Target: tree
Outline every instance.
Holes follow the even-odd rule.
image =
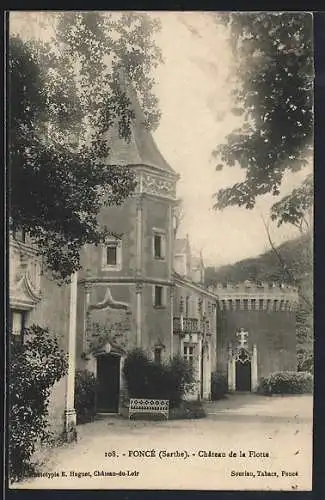
[[[242,117],[242,125],[227,136],[225,143],[218,146],[214,152],[214,156],[221,161],[216,168],[238,165],[245,170],[246,178],[230,187],[217,191],[215,209],[221,209],[233,205],[243,206],[249,209],[254,208],[257,197],[268,193],[278,196],[283,177],[286,172],[296,172],[308,164],[312,150],[313,120],[313,81],[312,14],[303,12],[285,13],[258,12],[260,13],[221,13],[221,22],[228,28],[234,59],[234,66],[232,75],[234,108],[233,113]],[[272,208],[272,217],[280,223],[291,222],[298,224],[312,205],[312,181],[310,176],[301,187]]]
[[[146,119],[146,126],[152,129],[157,126],[160,116],[153,90],[154,81],[150,75],[150,70],[161,62],[161,54],[152,40],[152,34],[160,28],[157,22],[145,14],[124,13],[119,16],[92,12],[51,14],[56,21],[55,37],[49,42],[25,41],[18,35],[10,36],[9,59],[10,121],[8,129],[9,147],[10,221],[12,230],[21,229],[27,231],[54,277],[65,280],[80,267],[79,252],[84,244],[99,244],[109,232],[109,228],[100,228],[96,219],[103,205],[121,204],[135,188],[135,178],[130,169],[106,165],[110,147],[103,135],[112,127],[118,127],[120,136],[129,141],[130,122],[133,117],[133,110],[120,82],[121,76],[131,82],[139,94]]]
[[[301,234],[308,232],[311,233],[312,225],[313,191],[313,177],[310,173],[298,188],[296,188],[289,194],[273,205],[271,211],[271,220],[277,220],[278,227],[284,223],[289,223],[298,228]]]
[[[237,263],[216,268],[208,267],[206,270],[206,276],[205,285],[212,285],[229,282],[236,283],[243,282],[246,280],[257,282],[276,282],[281,283],[284,279],[283,267],[274,251],[271,249],[257,257],[253,257],[242,260]],[[305,260],[305,249],[309,242],[309,236],[305,234],[302,236],[285,242],[276,248],[282,259],[285,263],[290,274],[290,277],[285,274],[287,283],[296,287],[298,282],[304,283],[305,293],[308,293],[309,300],[312,298],[309,291],[307,292],[305,284],[309,281],[309,277],[312,272],[312,262]]]
[[[304,293],[304,289],[306,285],[305,280],[302,279],[300,268],[298,273],[297,270],[293,270],[283,257],[279,248],[277,248],[273,241],[271,236],[269,227],[263,217],[262,218],[264,226],[271,249],[280,264],[283,275],[287,281],[295,283],[298,289],[299,297],[303,303],[305,308],[311,313],[313,308],[312,303],[311,297]],[[310,244],[311,237],[310,234],[307,234],[307,240],[306,244],[302,248],[301,255],[301,259],[303,262],[303,267],[309,270],[304,274],[308,276],[311,281],[312,273],[312,260]]]
[[[8,410],[9,408],[8,420],[10,424],[8,445],[9,457],[9,476],[12,481],[21,479],[33,470],[32,458],[37,442],[52,442],[53,437],[48,426],[48,409],[49,399],[52,387],[57,382],[66,374],[68,365],[66,355],[62,350],[54,333],[33,324],[29,329],[24,330],[25,342],[17,343],[11,335],[8,384],[9,392]]]

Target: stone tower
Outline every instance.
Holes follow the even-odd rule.
[[[218,297],[217,330],[217,370],[227,374],[229,391],[255,391],[260,377],[266,376],[275,371],[290,370],[296,371],[296,309],[298,302],[298,294],[296,289],[287,285],[254,284],[247,282],[235,285],[231,284],[210,287]]]
[[[124,358],[128,350],[134,347],[144,348],[151,357],[163,361],[173,353],[173,290],[172,271],[174,247],[173,212],[176,199],[176,183],[179,177],[164,159],[157,147],[152,136],[145,126],[145,120],[136,95],[130,84],[123,80],[121,85],[131,103],[134,115],[131,125],[131,136],[129,141],[120,138],[117,127],[112,127],[107,135],[107,141],[110,148],[108,164],[130,167],[134,171],[137,182],[135,193],[120,206],[102,208],[98,223],[121,235],[120,238],[109,238],[102,246],[85,248],[82,257],[83,270],[79,277],[78,306],[78,329],[79,335],[78,350],[79,366],[94,371],[100,384],[103,380],[103,395],[98,396],[100,410],[117,411],[120,388],[122,381],[121,370]],[[114,388],[110,399],[107,389],[108,377],[113,381]]]

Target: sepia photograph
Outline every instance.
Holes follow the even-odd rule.
[[[7,478],[10,489],[59,490],[101,490],[312,491],[314,352],[313,302],[313,203],[314,81],[313,16],[312,12],[166,11],[43,11],[7,11],[7,218],[8,263],[7,310]]]

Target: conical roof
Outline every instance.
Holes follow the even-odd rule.
[[[134,117],[131,121],[131,135],[129,141],[119,137],[118,125],[112,126],[106,134],[107,142],[110,149],[108,164],[113,165],[124,165],[129,166],[142,165],[154,168],[169,174],[178,175],[167,162],[159,150],[150,132],[145,125],[145,118],[136,93],[128,79],[122,74],[120,74],[120,83],[121,87],[130,101],[132,109],[134,113]]]

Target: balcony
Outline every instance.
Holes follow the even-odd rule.
[[[201,321],[197,318],[189,318],[184,317],[182,323],[180,317],[173,317],[173,332],[178,334],[181,333],[185,334],[204,333],[204,330],[206,335],[210,335],[210,325],[209,320]],[[183,322],[183,328],[181,327]]]

